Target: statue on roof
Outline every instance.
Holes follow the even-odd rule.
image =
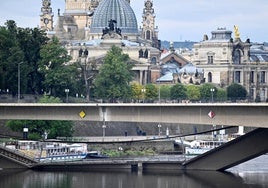
[[[240,35],[238,26],[234,25],[234,29],[235,39],[240,39]]]
[[[115,28],[115,24],[118,22],[116,20],[110,19],[108,22],[108,27],[106,27],[103,29],[103,33],[102,38],[106,38],[108,37],[103,37],[108,34],[110,37],[111,38],[115,38],[115,35],[117,35],[121,37],[121,29],[116,27]],[[117,36],[116,38],[118,38]]]

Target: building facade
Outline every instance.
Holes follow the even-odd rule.
[[[232,37],[232,31],[227,30],[224,28],[219,28],[215,31],[212,31],[212,35],[210,40],[205,34],[203,41],[198,43],[194,44],[193,49],[193,55],[192,59],[194,64],[200,68],[204,69],[204,74],[205,82],[212,83],[218,86],[222,87],[226,87],[233,83],[238,83],[242,85],[246,88],[248,92],[248,96],[250,100],[254,100],[259,97],[261,101],[265,101],[267,98],[267,69],[268,71],[267,57],[263,51],[262,55],[255,53],[259,53],[253,47],[248,38],[244,43],[240,38],[240,34],[237,25],[234,28],[234,40]]]
[[[65,0],[65,9],[62,15],[58,9],[58,19],[54,27],[49,27],[43,24],[42,28],[46,30],[49,36],[55,36],[60,39],[61,43],[65,46],[72,58],[71,63],[78,62],[84,66],[88,71],[93,61],[95,63],[97,69],[103,64],[102,60],[106,54],[113,45],[120,47],[124,53],[129,55],[130,59],[134,65],[135,81],[141,84],[146,84],[152,81],[155,74],[155,68],[151,68],[157,66],[160,58],[160,42],[158,39],[158,31],[155,25],[155,18],[152,0],[146,0],[144,6],[145,6],[143,14],[143,25],[141,29],[138,28],[136,16],[130,5],[130,0]],[[41,23],[48,14],[45,12],[52,12],[50,0],[43,0],[40,18]],[[141,31],[146,31],[147,35],[143,35]],[[51,17],[51,23],[53,23],[53,17]],[[49,9],[49,11],[45,11],[45,9]]]

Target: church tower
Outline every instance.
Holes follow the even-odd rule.
[[[51,4],[51,0],[43,0],[42,3],[42,5],[40,17],[40,28],[45,30],[48,31],[52,31],[53,29],[53,19],[54,15],[52,11]]]
[[[141,30],[142,35],[141,38],[148,42],[152,45],[152,47],[160,48],[160,43],[158,39],[158,27],[155,27],[155,15],[153,5],[153,1],[151,0],[145,0],[144,4],[145,6],[145,8],[143,10],[143,14],[142,19],[143,17],[142,26],[142,32]]]

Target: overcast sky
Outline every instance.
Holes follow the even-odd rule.
[[[200,42],[203,38],[203,34],[207,34],[211,38],[211,31],[220,28],[226,28],[229,30],[233,31],[233,26],[238,25],[242,40],[245,41],[248,37],[254,42],[268,42],[268,0],[186,0],[153,0],[156,16],[156,24],[159,28],[159,37],[161,40],[178,41],[183,41],[187,40]],[[39,23],[39,18],[42,0],[0,0],[0,25],[2,26],[8,20],[14,20],[19,27],[36,27]],[[144,5],[144,0],[131,0],[131,5],[137,17],[139,26],[141,25],[141,18]],[[52,6],[54,14],[57,15],[57,9],[60,8],[63,13],[65,0],[52,0]]]

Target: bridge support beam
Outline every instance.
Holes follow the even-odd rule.
[[[259,128],[247,134],[225,144],[217,148],[195,158],[183,164],[186,170],[210,170],[223,171],[227,169],[259,156],[268,152],[268,144],[267,140],[268,136],[268,129],[264,128]]]

